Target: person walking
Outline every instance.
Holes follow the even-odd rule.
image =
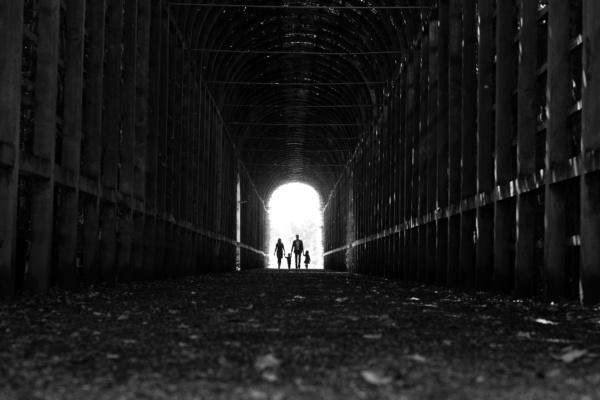
[[[308,269],[308,265],[311,261],[309,253],[309,251],[307,250],[304,255],[305,257],[305,265],[306,269]]]
[[[276,243],[274,255],[278,256],[277,257],[278,265],[278,269],[280,269],[281,263],[285,249],[283,244],[280,238],[279,238],[277,243]]]
[[[291,253],[287,253],[289,254],[285,257],[287,261],[288,269],[291,269],[291,257],[292,259]]]
[[[302,240],[299,239],[299,235],[296,235],[296,240],[293,242],[292,247],[292,252],[294,253],[295,257],[295,265],[296,269],[299,269],[301,265],[301,261],[302,253],[304,249]]]

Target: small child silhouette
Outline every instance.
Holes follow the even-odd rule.
[[[305,265],[306,269],[308,269],[308,265],[310,262],[310,258],[309,253],[307,250],[304,255],[305,257]]]
[[[288,269],[291,269],[291,260],[292,258],[291,253],[287,253],[289,254],[285,257],[287,261],[288,267]]]

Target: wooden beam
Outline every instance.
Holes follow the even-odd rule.
[[[88,33],[88,54],[86,68],[86,95],[84,100],[83,143],[83,150],[84,163],[82,171],[84,176],[93,180],[97,191],[99,187],[101,168],[102,118],[103,102],[104,50],[105,16],[105,0],[89,1],[87,8],[86,24]],[[97,196],[86,196],[84,201],[83,242],[83,268],[82,279],[84,283],[89,285],[98,283],[100,275],[99,269],[100,247],[99,234],[100,230],[99,221],[99,201]]]
[[[472,103],[477,97],[477,62],[476,58],[477,50],[477,24],[476,3],[472,1],[464,1],[463,5],[462,48],[462,91],[461,95],[462,109],[461,163],[460,192],[461,200],[469,198],[475,195],[477,191],[476,163],[477,155],[477,107]],[[476,212],[468,211],[460,214],[460,254],[459,258],[460,272],[460,283],[462,287],[475,288],[475,259]]]
[[[570,134],[569,130],[567,110],[571,100],[565,93],[569,93],[571,86],[569,70],[569,2],[551,1],[548,6],[548,75],[547,102],[548,112],[546,146],[546,174],[548,174],[556,164],[566,161],[569,155],[569,142]],[[559,184],[547,183],[545,189],[545,226],[544,249],[544,273],[545,295],[548,300],[558,300],[566,295],[565,269],[566,259],[565,239],[566,231],[566,194],[564,188]]]
[[[438,11],[439,27],[438,60],[439,65],[438,72],[438,86],[439,90],[438,107],[437,156],[437,208],[443,208],[448,206],[448,187],[449,183],[448,176],[448,168],[449,162],[448,157],[449,111],[449,25],[449,0],[440,0]],[[447,220],[437,220],[436,266],[436,284],[445,285],[447,281],[448,251],[448,225]]]
[[[138,0],[136,42],[136,71],[135,140],[133,174],[133,194],[134,198],[146,203],[146,171],[148,148],[149,114],[149,97],[150,39],[151,0]],[[147,249],[144,242],[149,239],[146,234],[145,223],[154,224],[153,218],[146,209],[146,213],[138,213],[134,212],[133,217],[134,230],[133,235],[132,262],[132,279],[141,281],[153,268],[144,263]]]
[[[584,169],[581,180],[581,246],[580,251],[581,261],[580,274],[581,298],[585,305],[600,303],[600,172],[590,172],[591,163],[585,162],[592,159],[592,152],[600,153],[600,106],[599,102],[600,96],[600,38],[600,2],[593,0],[583,0],[583,46],[584,50],[583,69],[583,97],[581,151],[584,160]]]
[[[517,166],[517,173],[520,178],[535,173],[535,137],[537,129],[537,58],[538,46],[537,42],[538,20],[537,3],[526,0],[520,0],[521,20],[521,27],[519,37],[518,98]],[[534,294],[535,284],[535,196],[529,193],[524,195],[517,195],[516,214],[517,222],[515,268],[515,289],[518,296],[529,297]]]
[[[495,142],[495,169],[496,185],[502,185],[512,180],[512,162],[511,147],[513,134],[512,129],[512,96],[514,83],[513,74],[513,39],[514,35],[513,22],[514,11],[513,3],[505,1],[498,1],[496,11],[496,44],[497,50],[496,61]],[[493,280],[494,290],[498,292],[508,292],[512,287],[512,279],[513,263],[511,257],[511,221],[514,217],[511,212],[510,203],[497,201],[495,205],[494,220],[494,276]]]
[[[437,162],[436,155],[437,151],[438,117],[438,81],[439,77],[438,68],[438,54],[439,32],[437,19],[429,21],[429,84],[428,88],[429,92],[427,113],[428,121],[427,160],[426,191],[427,193],[426,212],[432,212],[436,209],[437,189]],[[436,256],[436,222],[427,224],[426,233],[426,258],[425,263],[426,275],[425,282],[428,284],[435,284]]]
[[[119,134],[121,130],[121,98],[123,21],[123,0],[107,0],[106,19],[107,24],[106,33],[106,50],[104,92],[104,104],[102,140],[102,184],[109,188],[117,188],[119,156]],[[102,229],[101,244],[101,256],[100,275],[102,283],[112,286],[116,284],[117,274],[117,206],[115,202],[101,202],[101,208],[100,212]]]
[[[121,83],[121,128],[118,151],[119,157],[118,181],[119,192],[128,197],[134,197],[134,174],[136,130],[137,62],[137,34],[138,0],[128,0],[123,3],[123,18],[122,41],[123,45]],[[118,282],[130,282],[133,278],[132,258],[134,237],[142,237],[134,234],[134,228],[133,209],[117,205],[118,217],[117,270]],[[141,229],[139,217],[135,228]],[[136,243],[136,248],[143,247]]]
[[[67,0],[67,9],[65,39],[66,55],[65,65],[63,129],[62,154],[69,155],[62,158],[62,166],[74,173],[76,186],[72,189],[65,187],[61,188],[60,196],[58,261],[57,270],[57,282],[60,287],[70,290],[77,288],[78,281],[77,260],[77,230],[79,215],[78,203],[79,197],[79,178],[83,115],[84,53],[86,2],[79,0]]]
[[[59,55],[60,0],[40,0],[38,4],[38,36],[36,78],[34,137],[33,154],[48,161],[50,166],[49,179],[39,183],[36,191],[32,194],[31,203],[32,238],[30,254],[29,274],[27,280],[27,287],[32,293],[46,294],[51,284],[53,227],[54,197],[54,169],[56,134],[57,78]]]
[[[494,0],[478,0],[479,20],[478,74],[477,119],[477,193],[488,193],[494,186],[494,166],[493,155],[494,133],[494,117],[493,113],[495,80],[494,61]],[[488,289],[492,288],[493,264],[493,237],[494,233],[493,222],[493,207],[477,207],[477,228],[475,285],[477,289]]]
[[[448,168],[449,174],[449,190],[448,195],[450,204],[456,203],[461,200],[461,152],[462,130],[462,53],[463,35],[462,28],[463,0],[450,0],[449,17],[449,116],[449,164]],[[448,225],[448,269],[447,284],[451,287],[458,287],[461,282],[460,273],[460,240],[461,236],[460,227],[460,215],[449,218]]]
[[[12,156],[10,166],[0,166],[0,224],[0,298],[9,298],[14,296],[16,290],[17,226],[19,155],[20,112],[21,94],[21,69],[23,14],[23,0],[5,0],[0,5],[0,86],[2,93],[0,100],[0,144],[3,148],[10,147]]]

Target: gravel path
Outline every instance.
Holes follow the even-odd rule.
[[[86,290],[66,295],[55,290],[47,298],[20,297],[16,301],[0,303],[0,399],[403,399],[600,399],[600,308],[583,309],[572,303],[552,305],[481,293],[420,286],[346,274],[311,270],[266,270],[204,276],[159,282]]]

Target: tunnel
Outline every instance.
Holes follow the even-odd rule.
[[[600,299],[600,231],[598,83],[598,7],[594,0],[545,1],[442,0],[287,2],[250,4],[234,1],[107,1],[7,0],[2,3],[0,137],[1,222],[0,227],[0,293],[7,298],[25,290],[43,294],[53,287],[70,288],[218,272],[265,268],[271,244],[266,243],[267,201],[277,186],[296,181],[315,187],[323,204],[325,269],[452,287],[473,288],[552,300],[574,298],[593,305]]]
[[[1,0],[0,17],[0,399],[59,398],[413,399],[516,398],[592,400],[600,397],[598,332],[600,293],[600,2],[593,0]],[[322,252],[311,251],[322,271],[272,271],[274,239],[269,237],[269,202],[277,189],[292,182],[315,189],[321,206]],[[295,231],[284,242],[289,250]]]

